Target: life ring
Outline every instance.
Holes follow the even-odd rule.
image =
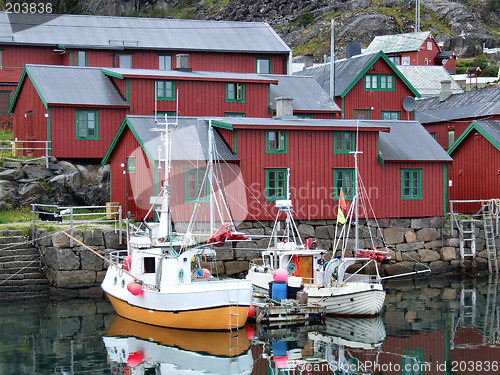
[[[287,270],[289,274],[294,274],[296,272],[297,268],[296,264],[292,262],[287,265]]]

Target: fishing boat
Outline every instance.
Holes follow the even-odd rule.
[[[109,266],[101,286],[119,316],[139,322],[164,327],[200,330],[236,330],[245,325],[251,302],[252,286],[249,280],[223,279],[212,275],[208,269],[201,267],[201,260],[215,260],[215,252],[212,247],[220,242],[222,238],[212,237],[204,244],[196,245],[193,236],[190,231],[182,235],[173,233],[171,224],[169,175],[170,165],[170,149],[169,133],[177,128],[177,121],[169,124],[165,115],[165,124],[159,124],[154,130],[160,131],[164,150],[164,183],[158,199],[152,207],[160,221],[156,223],[143,223],[144,228],[128,236],[126,253],[118,251],[110,253]],[[208,127],[208,160],[207,171],[212,170],[213,158],[212,146],[213,140],[213,130],[210,121]],[[223,239],[230,238],[232,225],[226,224]]]
[[[333,255],[338,250],[342,250],[342,254],[328,261],[323,256],[328,252],[318,249],[313,239],[307,239],[304,244],[297,228],[293,215],[292,203],[290,199],[277,201],[276,206],[278,210],[268,248],[262,251],[262,259],[251,261],[247,278],[252,281],[254,287],[264,293],[268,290],[269,284],[273,279],[273,274],[276,269],[282,268],[288,271],[289,275],[301,278],[303,290],[308,293],[309,302],[315,302],[326,308],[326,313],[332,315],[361,316],[374,316],[380,312],[384,304],[385,294],[376,261],[386,256],[386,253],[380,252],[373,248],[369,250],[361,250],[358,246],[358,232],[357,217],[359,197],[357,180],[358,180],[357,156],[354,152],[356,177],[354,201],[351,205],[349,213],[355,215],[356,222],[355,227],[355,257],[346,256],[347,241],[339,241],[348,236],[350,221],[345,221],[333,249]],[[280,224],[280,217],[285,213],[285,227],[281,231]],[[374,274],[364,274],[367,269],[374,270]],[[289,176],[286,184],[289,186]],[[350,272],[356,266],[357,270]]]
[[[191,374],[251,374],[253,367],[253,359],[250,344],[246,330],[241,330],[234,332],[196,331],[180,331],[175,329],[153,326],[128,320],[116,315],[105,332],[103,337],[111,367],[111,374],[150,374],[163,375],[176,373]]]

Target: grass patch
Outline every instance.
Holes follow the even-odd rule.
[[[25,206],[25,208],[10,210],[4,210],[0,211],[0,224],[12,223],[23,222],[31,222],[32,218],[31,208]]]
[[[0,128],[0,140],[3,141],[12,141],[14,138],[13,130],[11,129]]]

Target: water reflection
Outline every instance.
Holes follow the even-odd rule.
[[[110,304],[103,300],[78,300],[19,303],[0,303],[0,374],[176,374],[332,374],[496,374],[500,372],[500,299],[498,285],[495,279],[460,280],[433,277],[409,281],[394,281],[385,285],[387,296],[383,312],[379,317],[368,319],[339,318],[329,317],[321,325],[283,326],[271,330],[260,326],[249,326],[235,334],[173,330],[149,326],[116,317]]]

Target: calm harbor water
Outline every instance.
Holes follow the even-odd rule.
[[[181,331],[148,326],[128,321],[116,316],[110,304],[104,300],[83,300],[12,302],[0,302],[0,374],[201,374],[466,374],[500,374],[500,289],[494,281],[489,279],[465,280],[441,278],[424,278],[386,283],[387,297],[383,313],[377,318],[357,319],[328,317],[323,324],[297,327],[279,327],[272,329],[248,326],[237,334]]]

